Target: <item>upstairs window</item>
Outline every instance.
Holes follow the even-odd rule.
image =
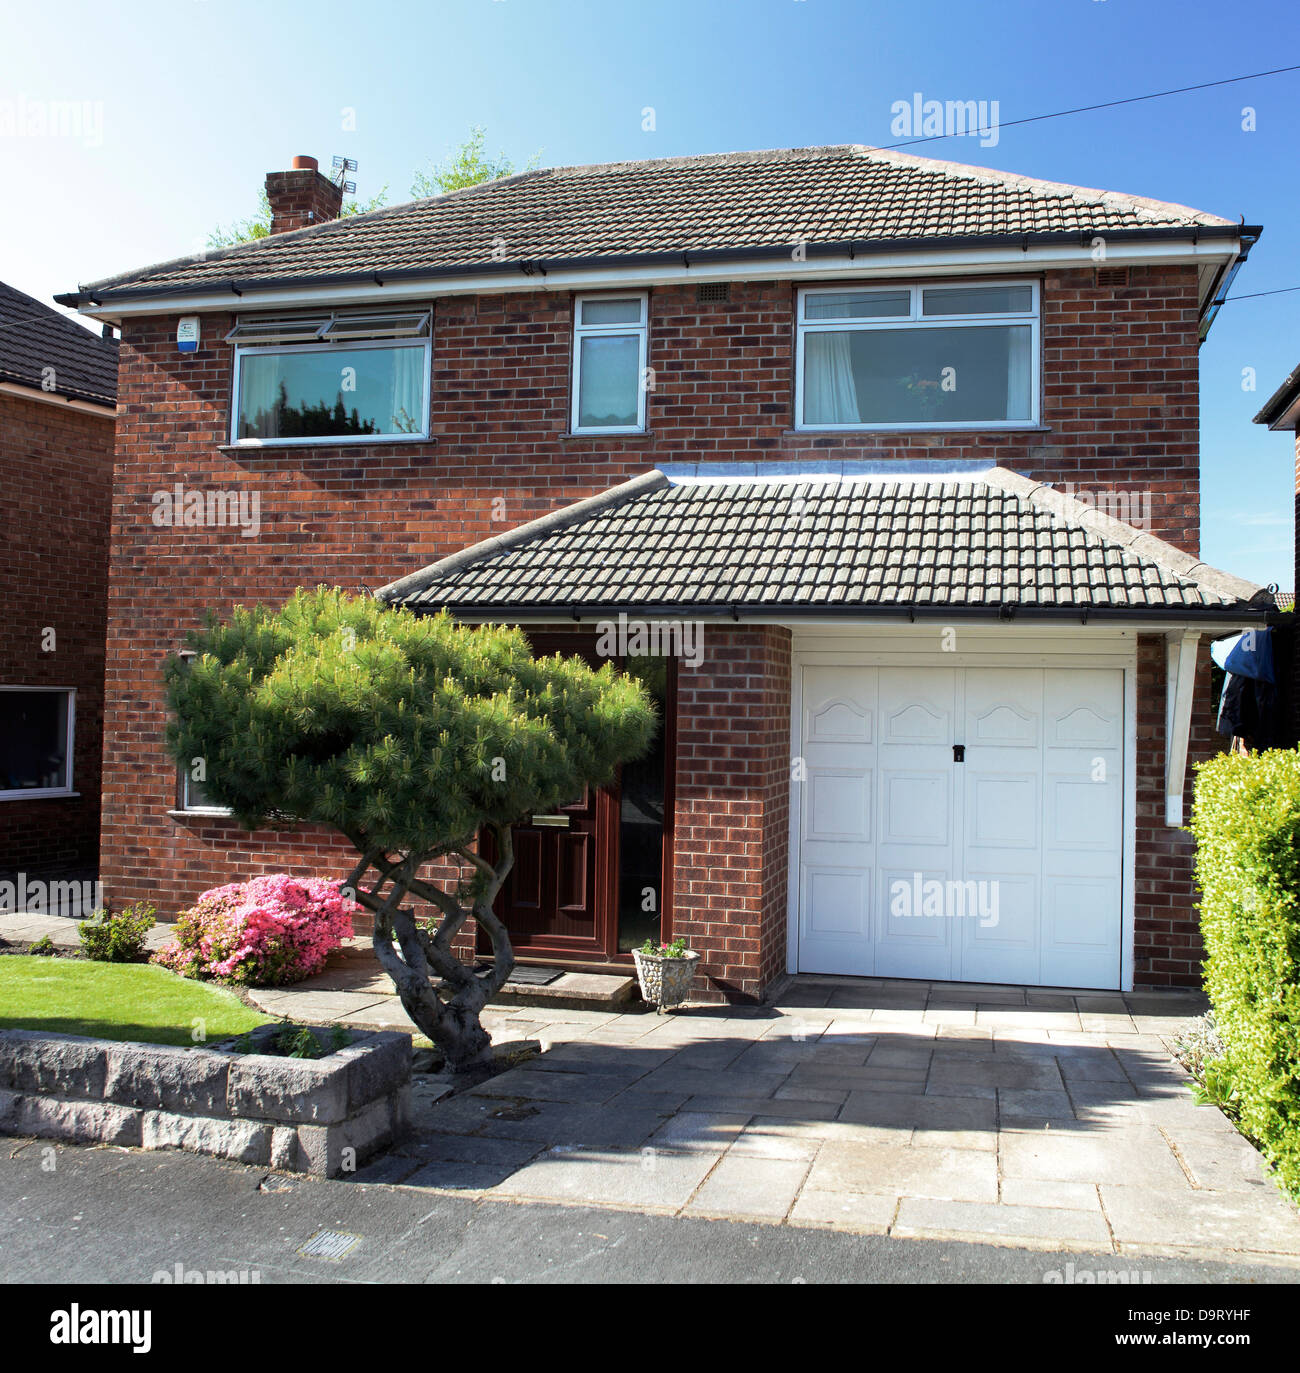
[[[1027,427],[1038,424],[1038,286],[1033,281],[963,285],[806,289],[799,293],[796,389],[797,429],[946,429]]]
[[[579,296],[575,303],[575,325],[571,428],[574,433],[633,433],[645,430],[646,389],[643,383],[647,356],[648,297],[643,294],[624,296]]]
[[[242,316],[226,339],[236,345],[232,443],[369,442],[429,436],[429,383],[431,366],[430,311],[409,312],[334,312],[311,316]]]
[[[74,735],[75,691],[71,689],[54,689],[0,686],[0,799],[23,799],[72,794],[72,764]]]

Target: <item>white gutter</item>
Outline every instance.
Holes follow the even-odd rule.
[[[116,324],[127,318],[185,311],[191,313],[382,303],[426,302],[432,297],[507,294],[602,289],[633,289],[712,282],[899,279],[908,276],[965,276],[1013,271],[1156,265],[1195,265],[1232,262],[1241,254],[1239,240],[1200,240],[1189,230],[1188,238],[1107,242],[1105,259],[1097,260],[1091,247],[1055,244],[964,248],[814,257],[800,262],[782,259],[745,260],[582,268],[393,280],[383,285],[363,282],[260,290],[248,282],[237,296],[231,289],[185,291],[81,308],[80,313],[98,321]]]

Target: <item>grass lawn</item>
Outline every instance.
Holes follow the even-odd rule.
[[[248,1008],[229,990],[179,977],[166,969],[146,964],[117,964],[59,958],[7,955],[0,958],[0,1029],[21,1029],[173,1045],[193,1045],[193,1020],[203,1019],[206,1039],[210,1042],[247,1031],[271,1018]]]

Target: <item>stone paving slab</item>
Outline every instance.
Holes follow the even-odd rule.
[[[59,949],[76,949],[80,947],[79,924],[91,914],[88,910],[85,915],[76,917],[23,912],[0,912],[0,938],[16,944],[31,944],[47,937]],[[145,946],[153,951],[172,938],[172,929],[169,923],[156,923],[145,935]]]
[[[857,1193],[826,1192],[805,1184],[790,1213],[789,1222],[794,1225],[818,1226],[864,1233],[889,1234],[900,1200],[895,1197]]]
[[[1090,1248],[1110,1248],[1110,1232],[1100,1210],[1095,1213],[1074,1210],[904,1197],[891,1233],[898,1236],[918,1238],[958,1236],[985,1240],[992,1238],[1041,1241],[1069,1242]]]
[[[684,1207],[721,1157],[721,1152],[708,1153],[659,1151],[651,1153],[583,1150],[570,1152],[550,1152],[492,1186],[492,1197],[578,1202],[583,1204],[630,1207],[634,1209],[677,1212]]]
[[[829,1140],[819,1151],[808,1177],[809,1186],[821,1191],[851,1191],[952,1200],[997,1202],[998,1194],[997,1160],[985,1151],[928,1149],[896,1144],[863,1144]]]
[[[1023,1132],[1012,1129],[1001,1133],[999,1159],[1002,1176],[1055,1181],[1137,1185],[1185,1193],[1191,1185],[1164,1137],[1154,1126],[1136,1125],[1117,1130],[1089,1132],[1081,1129],[1045,1129]]]
[[[731,1219],[782,1219],[791,1209],[809,1171],[808,1161],[778,1159],[728,1153],[718,1164],[685,1207],[684,1214],[710,1216]]]
[[[1180,1249],[1207,1249],[1300,1255],[1300,1216],[1273,1187],[1258,1193],[1199,1191],[1189,1196],[1140,1186],[1102,1183],[1101,1200],[1119,1246],[1162,1246]]]

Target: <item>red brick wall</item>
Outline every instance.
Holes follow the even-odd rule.
[[[1203,951],[1193,878],[1195,843],[1187,830],[1166,826],[1164,790],[1166,698],[1166,642],[1162,635],[1139,636],[1137,683],[1137,818],[1135,879],[1135,983],[1148,986],[1200,986]],[[1216,702],[1212,699],[1209,645],[1203,640],[1195,680],[1184,795],[1184,818],[1190,820],[1196,763],[1224,750],[1228,742],[1214,728]]]
[[[312,168],[304,168],[267,174],[265,187],[272,214],[271,233],[282,233],[336,219],[339,215],[343,193],[341,187]]]
[[[61,405],[0,393],[0,521],[5,545],[0,582],[4,611],[0,618],[0,683],[7,685],[64,686],[77,688],[73,785],[79,797],[0,802],[0,870],[35,874],[95,868],[98,856],[107,568],[113,452],[113,415],[107,410],[102,417]],[[47,627],[55,632],[53,652],[42,649]]]
[[[225,822],[171,818],[175,774],[162,752],[161,662],[209,607],[221,614],[240,600],[279,602],[301,583],[374,587],[465,545],[665,462],[816,458],[988,459],[1042,479],[1150,493],[1154,531],[1194,552],[1198,542],[1196,292],[1193,268],[1136,269],[1127,288],[1095,288],[1091,272],[1052,273],[1044,280],[1045,429],[1028,433],[823,435],[793,434],[793,291],[789,283],[734,284],[729,302],[698,303],[693,287],[652,293],[650,359],[656,377],[647,436],[568,439],[572,304],[567,293],[444,299],[434,303],[432,442],[223,450],[229,430],[230,350],[222,341],[230,316],[205,316],[201,351],[183,358],[174,350],[175,317],[129,321],[123,342],[107,687],[110,760],[105,774],[103,872],[113,899],[152,896],[167,914],[208,886],[274,868],[344,872],[348,858],[341,844],[301,833],[237,838]],[[261,534],[246,540],[234,529],[162,529],[151,524],[152,494],[179,481],[189,488],[250,489],[261,501]],[[757,965],[723,965],[711,975],[746,985],[780,967],[767,921],[784,922],[784,863],[777,863],[761,908],[759,950],[735,949]],[[749,833],[768,825],[764,843],[783,844],[774,801],[719,791]]]
[[[683,664],[678,677],[672,933],[703,953],[697,988],[716,1000],[753,998],[785,971],[791,742],[790,703],[790,632],[782,627],[707,627],[704,631],[704,662],[695,670]]]

